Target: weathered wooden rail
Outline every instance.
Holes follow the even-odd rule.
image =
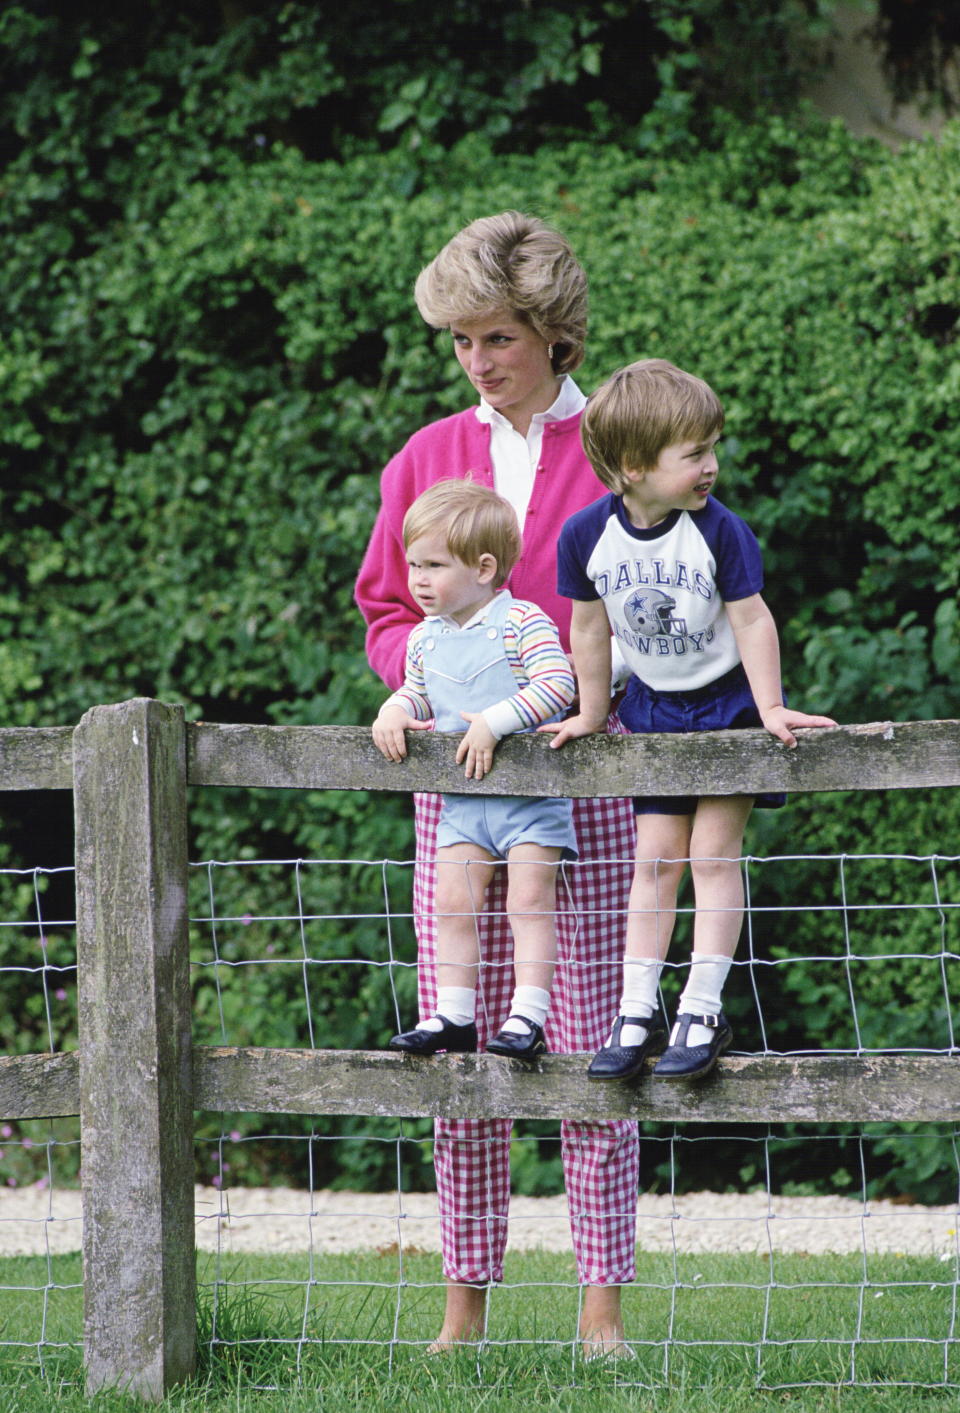
[[[710,1076],[693,1086],[640,1082],[598,1086],[585,1083],[586,1055],[548,1055],[532,1066],[506,1063],[487,1054],[439,1056],[428,1060],[389,1052],[353,1052],[242,1047],[195,1047],[193,1051],[193,1099],[196,1110],[287,1114],[475,1118],[492,1114],[531,1119],[634,1120],[670,1124],[681,1122],[960,1122],[960,1076],[957,1059],[950,1056],[882,1055],[728,1056]],[[26,1118],[73,1116],[80,1112],[80,1067],[77,1053],[0,1058],[0,1116]]]
[[[187,724],[179,707],[138,699],[89,711],[76,728],[0,730],[0,790],[73,789],[75,819],[80,1040],[78,1053],[0,1058],[0,1116],[15,1119],[80,1114],[83,1151],[85,1355],[89,1391],[119,1384],[154,1401],[195,1368],[192,1114],[196,1109],[327,1114],[493,1116],[606,1119],[626,1117],[658,1122],[957,1121],[960,1116],[960,1075],[951,1056],[729,1057],[698,1086],[591,1085],[579,1056],[549,1056],[531,1068],[485,1055],[417,1059],[382,1053],[194,1047],[191,1040],[186,848],[189,789],[224,786],[405,791],[466,788],[449,737],[416,735],[403,765],[386,765],[365,729]],[[960,782],[960,721],[863,724],[799,734],[799,747],[790,752],[762,731],[634,738],[595,737],[552,752],[545,737],[513,737],[501,744],[493,773],[469,788],[478,793],[589,796],[956,787]]]

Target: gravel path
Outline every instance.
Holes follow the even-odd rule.
[[[866,1204],[844,1197],[767,1197],[762,1193],[741,1195],[698,1193],[680,1197],[641,1195],[638,1206],[637,1244],[649,1251],[708,1252],[886,1252],[933,1255],[947,1261],[960,1256],[958,1207],[923,1207],[880,1201]],[[196,1188],[197,1244],[201,1249],[225,1252],[297,1252],[312,1247],[317,1254],[375,1248],[389,1253],[402,1240],[405,1249],[430,1252],[440,1249],[435,1194],[365,1194],[342,1191],[305,1192],[280,1188],[219,1190]],[[0,1256],[80,1250],[83,1233],[79,1191],[59,1190],[52,1193],[32,1187],[0,1192]],[[570,1250],[565,1197],[513,1198],[509,1245],[511,1250]]]

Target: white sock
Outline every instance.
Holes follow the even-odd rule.
[[[688,979],[678,1003],[677,1014],[718,1014],[722,1006],[722,991],[732,964],[732,958],[717,955],[693,952]],[[711,1028],[695,1024],[690,1026],[687,1038],[687,1046],[692,1046],[709,1043],[715,1033]]]
[[[476,993],[473,988],[455,987],[438,987],[436,1013],[431,1017],[417,1024],[416,1029],[436,1033],[443,1029],[442,1017],[455,1025],[465,1025],[475,1021],[476,1003]]]
[[[529,1034],[533,1025],[544,1026],[551,996],[548,990],[533,986],[516,986],[510,1005],[510,1016],[502,1028],[504,1032],[512,1034]]]
[[[662,962],[653,958],[625,958],[623,968],[623,988],[618,1015],[642,1019],[652,1017],[658,1009],[658,985],[663,966]],[[624,1046],[641,1045],[648,1035],[646,1027],[628,1025],[621,1028],[619,1043]]]

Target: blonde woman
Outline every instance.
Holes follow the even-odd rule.
[[[407,639],[422,615],[410,593],[402,530],[404,515],[417,496],[438,481],[459,476],[492,487],[513,506],[522,531],[523,551],[506,584],[513,596],[537,603],[556,624],[568,652],[571,603],[557,595],[556,544],[563,521],[603,492],[580,445],[580,416],[586,400],[571,376],[582,360],[587,320],[586,276],[564,236],[535,218],[511,211],[473,221],[447,244],[416,280],[415,299],[424,321],[445,332],[479,402],[419,430],[388,464],[381,479],[382,504],[356,586],[356,598],[368,625],[367,652],[372,667],[393,691],[403,683]],[[565,867],[558,887],[557,962],[545,1040],[554,1052],[594,1051],[602,1044],[619,998],[622,935],[636,835],[629,801],[583,800],[573,806],[580,860]],[[635,1122],[562,1123],[561,1144],[574,1250],[582,1293],[580,1333],[585,1358],[628,1355],[621,1314],[621,1287],[633,1280],[639,1140]],[[502,1279],[510,1193],[509,1122],[436,1120],[435,1159],[447,1295],[444,1319],[432,1352],[479,1339],[485,1331],[487,1289]],[[423,1021],[436,1013],[435,855],[440,796],[416,797],[417,857],[413,907],[418,934],[420,1011]],[[479,1048],[508,1021],[513,988],[512,941],[504,900],[491,891],[486,912],[478,920],[481,961],[477,1014]]]

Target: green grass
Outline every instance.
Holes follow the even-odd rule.
[[[199,1258],[200,1359],[197,1378],[158,1405],[166,1413],[203,1409],[218,1413],[343,1413],[382,1406],[391,1413],[533,1407],[584,1413],[640,1408],[665,1413],[735,1413],[779,1409],[810,1413],[831,1409],[907,1413],[955,1409],[960,1375],[960,1329],[952,1340],[957,1311],[953,1268],[932,1258],[884,1256],[863,1263],[860,1257],[761,1257],[709,1255],[641,1255],[636,1286],[624,1294],[627,1331],[638,1357],[627,1365],[583,1365],[574,1345],[579,1298],[569,1257],[547,1254],[509,1257],[508,1284],[492,1293],[487,1346],[440,1360],[424,1357],[424,1346],[438,1329],[443,1298],[436,1256],[405,1255],[402,1286],[395,1251],[320,1258],[302,1256]],[[79,1255],[0,1261],[0,1413],[120,1412],[144,1406],[123,1392],[84,1397],[80,1351],[82,1308]]]

